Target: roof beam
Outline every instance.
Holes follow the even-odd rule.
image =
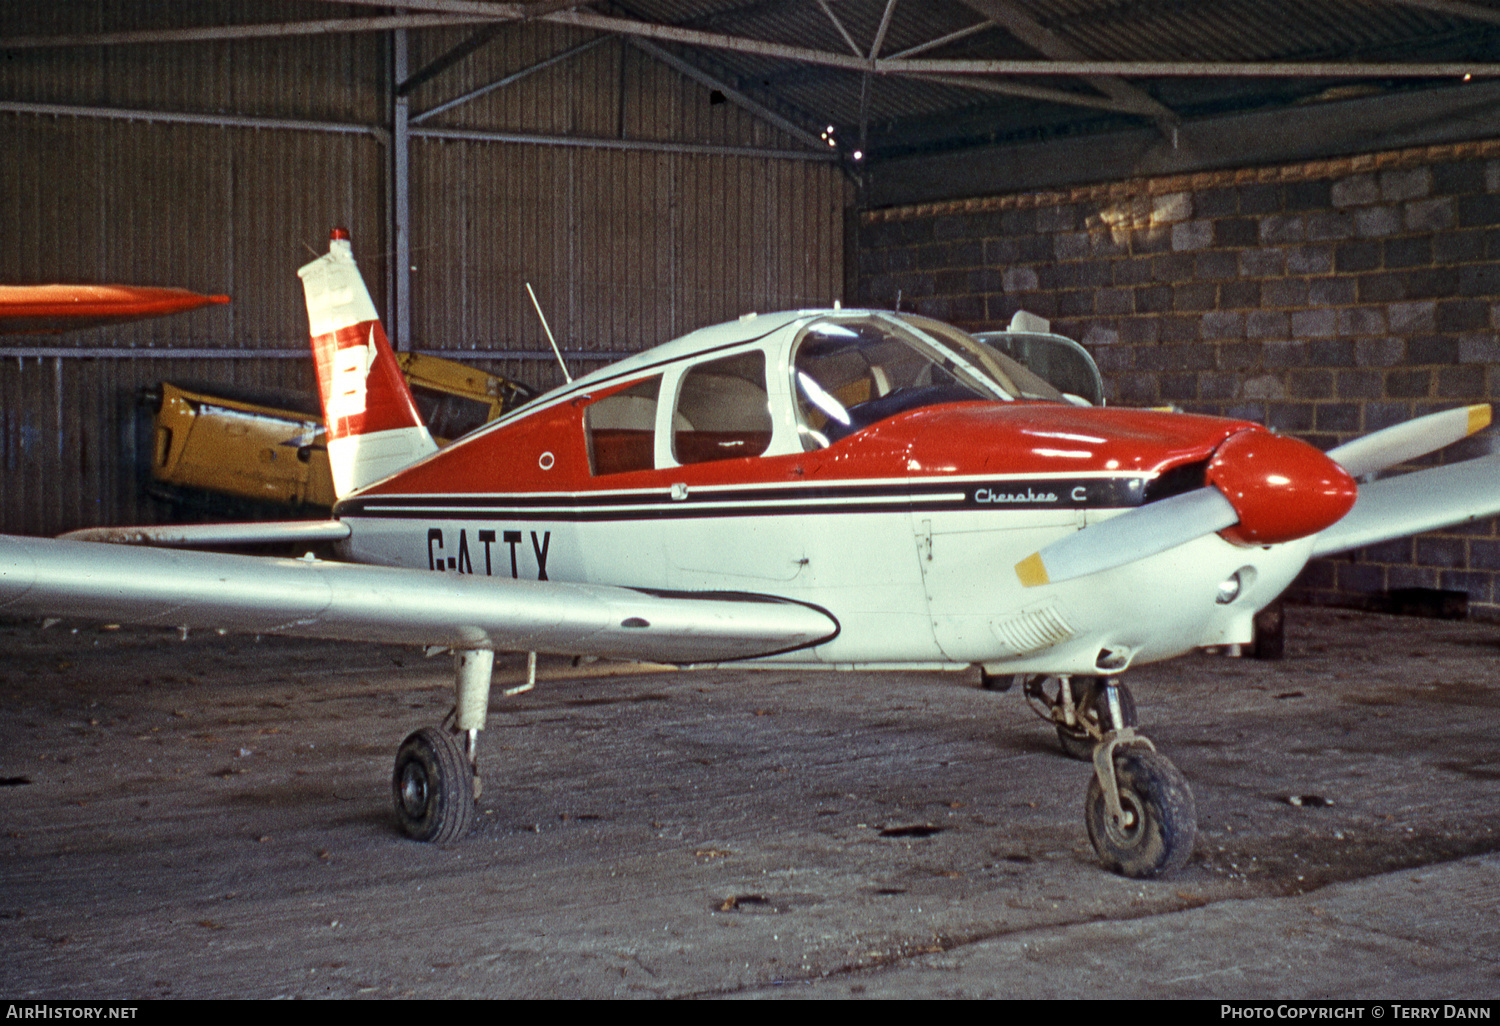
[[[986,19],[968,27],[952,32],[909,48],[892,55],[893,59],[907,58],[929,50],[935,49],[991,28],[997,27],[993,21]]]
[[[1394,3],[1420,8],[1455,17],[1483,21],[1500,25],[1500,11],[1461,0],[1389,0]]]
[[[1488,62],[1403,63],[1399,62],[1213,62],[1191,61],[1093,61],[941,60],[884,60],[877,61],[876,72],[891,74],[936,74],[1060,76],[1085,77],[1096,75],[1148,78],[1157,77],[1329,78],[1463,78],[1466,74],[1476,78],[1500,78],[1500,63]]]
[[[574,10],[537,15],[534,19],[607,33],[743,53],[854,72],[894,75],[954,74],[982,76],[1344,78],[1500,78],[1500,62],[1405,63],[1116,61],[1078,59],[1022,60],[875,58],[831,53],[802,46],[701,31]],[[521,19],[517,4],[486,4],[462,0],[403,0],[403,6],[441,13],[245,26],[224,26],[86,35],[0,38],[0,50],[52,46],[82,46],[350,32],[472,24],[485,21]],[[330,2],[360,2],[364,0],[326,0]]]
[[[420,10],[435,13],[473,15],[491,19],[511,20],[524,18],[539,13],[548,13],[559,6],[573,7],[579,4],[569,3],[560,5],[556,3],[494,3],[481,0],[399,0],[395,3],[377,3],[373,0],[323,0],[325,2],[367,7],[382,7],[386,9],[396,6],[409,11]],[[550,9],[538,12],[539,7]]]
[[[359,124],[258,116],[144,110],[101,106],[0,101],[0,112],[54,117],[61,116],[96,118],[157,123],[206,125],[216,127],[240,127],[261,130],[277,129],[342,134],[368,134],[384,146],[390,142],[390,132],[384,127]]]
[[[236,25],[200,26],[182,28],[138,30],[84,34],[0,38],[0,50],[11,50],[234,40],[382,31],[481,24],[495,20],[494,16],[435,14],[403,15]]]
[[[684,154],[697,154],[795,161],[834,162],[841,159],[840,154],[826,147],[820,151],[643,140],[568,136],[455,128],[413,128],[410,133],[415,138],[423,138],[552,146],[568,148]]]
[[[404,96],[457,64],[490,42],[505,27],[503,22],[494,22],[485,25],[466,40],[398,84],[396,92],[398,96]]]
[[[816,0],[819,7],[823,10],[852,52],[859,57],[864,57],[863,52],[843,25],[836,15],[828,5],[827,0]]]
[[[610,37],[600,36],[589,40],[457,97],[434,106],[411,118],[412,124],[418,124],[438,114],[471,101],[498,89],[506,87],[535,73],[558,64],[608,41]]]
[[[1091,93],[1072,92],[1015,82],[974,76],[932,75],[921,74],[909,76],[916,79],[955,87],[1066,105],[1092,108],[1127,114],[1150,116],[1151,112],[1133,103]]]
[[[825,146],[811,151],[739,146],[614,139],[448,128],[410,128],[411,137],[592,149],[714,155],[797,161],[839,161],[841,155]],[[60,104],[44,104],[0,100],[0,112],[47,117],[63,116],[265,130],[279,129],[297,131],[369,135],[382,145],[390,144],[390,131],[380,126],[280,118],[192,113]]]
[[[878,57],[881,50],[893,16],[897,0],[888,0],[869,55],[872,60]]]
[[[962,0],[966,5],[981,15],[1001,25],[1022,41],[1047,57],[1066,60],[1087,60],[1086,55],[1041,24],[1009,0]],[[1086,82],[1118,102],[1133,104],[1137,113],[1146,113],[1166,136],[1171,137],[1181,119],[1171,110],[1158,102],[1143,90],[1114,76],[1085,75]]]
[[[1500,63],[1481,62],[1426,64],[1377,63],[1114,61],[1079,59],[1041,60],[968,60],[869,58],[830,53],[801,46],[726,35],[580,11],[567,11],[544,16],[538,20],[713,49],[720,49],[859,72],[870,71],[879,74],[929,74],[1154,77],[1335,77],[1339,78],[1442,77],[1500,77]],[[435,4],[451,0],[406,0],[410,3]]]
[[[638,49],[705,87],[719,92],[727,99],[747,111],[816,150],[827,150],[827,144],[808,130],[751,98],[746,94],[659,46],[645,39],[632,37],[627,41]]]

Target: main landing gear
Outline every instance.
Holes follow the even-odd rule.
[[[456,738],[445,728],[428,726],[415,731],[404,740],[397,752],[393,777],[393,787],[396,813],[401,830],[416,841],[444,843],[460,839],[471,832],[476,818],[476,802],[479,780],[476,767]]]
[[[1196,833],[1196,807],[1187,781],[1150,741],[1136,732],[1135,704],[1128,689],[1113,678],[1024,678],[1025,696],[1042,717],[1053,723],[1065,753],[1092,762],[1095,771],[1086,796],[1085,815],[1089,837],[1105,867],[1130,877],[1149,878],[1180,870],[1191,856]],[[409,735],[398,749],[392,779],[395,812],[402,831],[415,840],[445,844],[462,838],[473,830],[481,787],[476,744],[487,713],[494,654],[483,649],[454,652],[456,709],[443,726],[422,728]]]
[[[1023,680],[1024,695],[1039,715],[1055,725],[1062,749],[1071,757],[1092,762],[1095,770],[1087,791],[1085,813],[1087,832],[1104,867],[1129,877],[1150,878],[1181,870],[1191,856],[1196,836],[1196,808],[1191,789],[1179,771],[1148,739],[1136,732],[1136,706],[1128,688],[1113,678],[1033,677]]]
[[[477,817],[476,803],[482,788],[477,759],[477,734],[483,727],[487,710],[494,655],[492,651],[472,650],[454,652],[457,703],[451,726],[425,727],[410,734],[398,748],[392,779],[395,812],[402,832],[416,840],[440,844],[458,840],[471,832]]]

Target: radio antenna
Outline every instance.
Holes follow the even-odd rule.
[[[530,283],[526,281],[525,286],[538,315],[542,325],[557,358],[567,383],[571,383],[572,379],[549,325]]]

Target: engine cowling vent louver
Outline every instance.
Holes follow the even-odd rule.
[[[997,637],[1018,656],[1042,650],[1068,640],[1074,636],[1075,630],[1054,604],[1027,610],[1008,618],[992,622],[991,627]]]

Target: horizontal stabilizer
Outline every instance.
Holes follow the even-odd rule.
[[[337,520],[321,521],[297,521],[110,527],[81,529],[59,536],[64,540],[184,548],[273,544],[297,545],[336,542],[346,539],[350,533],[349,525]]]
[[[1500,453],[1485,457],[1393,477],[1361,485],[1357,502],[1344,518],[1318,535],[1312,555],[1319,557],[1500,514]]]
[[[299,559],[276,559],[0,535],[0,614],[52,617],[257,634],[591,656],[683,664],[755,658],[813,646],[837,636],[839,625],[828,613],[811,605],[769,597],[720,593],[650,593],[620,587],[519,580]]]

